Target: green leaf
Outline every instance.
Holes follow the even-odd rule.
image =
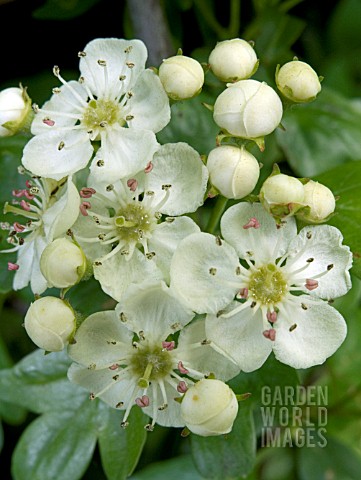
[[[37,19],[48,20],[68,20],[76,17],[81,15],[91,9],[94,5],[101,0],[47,0],[44,4],[33,12],[33,16]]]
[[[104,470],[107,476],[108,480],[119,480],[126,479],[133,471],[137,464],[145,443],[147,436],[144,426],[147,423],[146,418],[140,408],[132,408],[129,418],[129,427],[125,429],[120,427],[121,419],[124,413],[108,407],[104,405],[102,416],[107,413],[107,421],[105,425],[99,429],[99,445],[102,464]]]
[[[25,357],[11,369],[0,370],[0,399],[26,408],[36,413],[40,413],[58,410],[76,409],[82,404],[84,398],[88,396],[84,389],[72,383],[67,379],[66,374],[70,361],[65,352],[55,352],[45,355],[43,350],[38,350]]]
[[[297,466],[300,480],[316,480],[329,478],[333,478],[339,480],[359,480],[361,469],[361,457],[354,452],[353,450],[337,440],[333,438],[328,438],[326,447],[303,448],[297,450],[298,457]]]
[[[352,273],[361,279],[361,199],[360,195],[361,189],[361,162],[350,162],[346,164],[335,168],[321,175],[317,176],[316,180],[330,188],[335,196],[339,197],[336,203],[336,215],[331,218],[327,223],[340,229],[344,237],[344,243],[349,246],[353,254],[354,260],[353,262]]]
[[[290,165],[296,174],[301,177],[311,177],[322,173],[332,168],[350,161],[361,159],[360,145],[361,131],[361,103],[357,100],[350,100],[329,89],[323,88],[317,99],[312,103],[305,105],[297,105],[285,112],[282,123],[286,131],[277,129],[276,133],[279,144],[283,150]]]
[[[97,419],[97,402],[91,402],[87,400],[76,409],[51,412],[45,414],[33,421],[25,430],[16,446],[12,459],[12,472],[14,480],[77,480],[81,478],[91,460],[95,448],[97,437],[96,423]]]
[[[253,468],[256,457],[256,440],[251,403],[247,404],[246,401],[240,403],[237,417],[233,425],[232,431],[228,434],[219,436],[203,437],[191,434],[191,444],[193,460],[200,473],[207,478],[217,479],[232,478],[237,478],[248,475]]]
[[[177,457],[152,464],[142,469],[138,472],[130,477],[130,480],[163,480],[176,479],[180,478],[180,471],[181,473],[181,478],[187,480],[201,480],[205,478],[199,474],[195,468],[191,455],[182,455]]]

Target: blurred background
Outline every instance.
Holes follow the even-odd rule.
[[[148,66],[158,67],[164,58],[176,54],[178,50],[205,63],[217,41],[238,37],[253,41],[261,64],[254,78],[275,86],[274,77],[276,66],[291,60],[295,56],[311,65],[319,75],[324,77],[323,90],[317,102],[284,118],[289,133],[286,140],[278,131],[267,138],[266,154],[254,153],[264,165],[260,182],[270,173],[273,163],[277,162],[284,173],[320,179],[337,193],[345,190],[344,197],[350,201],[333,224],[339,226],[354,249],[361,247],[361,237],[354,225],[360,226],[360,201],[354,203],[361,190],[360,171],[361,147],[361,0],[166,0],[0,0],[0,38],[1,52],[0,89],[21,84],[26,87],[33,102],[41,104],[50,97],[52,88],[58,84],[52,73],[53,66],[58,65],[65,80],[78,79],[78,53],[91,39],[109,37],[142,39],[149,50]],[[328,449],[263,448],[258,444],[256,465],[246,479],[253,480],[359,480],[361,476],[361,358],[359,343],[361,337],[360,282],[360,265],[357,257],[355,265],[354,287],[348,295],[335,303],[348,321],[349,335],[341,349],[324,365],[301,373],[301,380],[307,384],[329,385],[330,399],[328,431],[331,438]],[[209,72],[201,97],[173,106],[173,121],[158,136],[160,142],[185,141],[205,155],[214,147],[217,128],[201,102],[213,101],[224,86]],[[147,442],[133,479],[150,479],[170,478],[191,480],[203,478],[190,460],[188,440],[180,438],[179,434],[159,427]],[[11,277],[3,267],[7,256],[3,256],[1,273],[0,368],[9,368],[35,349],[22,326],[24,315],[32,298],[31,291],[11,292]],[[37,416],[7,404],[0,411],[2,418],[0,468],[2,480],[11,479],[10,466],[14,448],[25,429]],[[18,181],[15,170],[20,161],[21,139],[0,142],[0,200],[2,204],[11,197],[11,192]],[[80,305],[89,313],[103,307],[110,300],[95,286],[90,286],[93,304],[86,304],[89,293],[86,286],[81,286],[74,292],[74,306]],[[83,479],[106,479],[97,449]],[[351,193],[346,189],[354,177],[358,179],[352,185]],[[358,169],[355,177],[354,166]]]

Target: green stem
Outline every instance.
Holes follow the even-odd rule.
[[[228,29],[225,29],[217,20],[214,14],[211,10],[209,4],[208,0],[195,0],[195,4],[201,14],[203,19],[208,25],[216,34],[219,39],[226,39],[228,36]]]
[[[240,12],[240,0],[231,0],[230,9],[230,13],[229,34],[229,39],[234,38],[238,36],[239,35],[240,25],[240,21],[241,17]]]
[[[210,233],[214,233],[217,228],[219,224],[220,219],[226,207],[226,205],[228,201],[228,199],[220,195],[217,198],[217,199],[216,203],[213,209],[209,220],[206,228],[206,232]]]

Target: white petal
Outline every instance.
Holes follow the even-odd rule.
[[[27,143],[23,151],[22,163],[25,168],[34,174],[52,179],[59,180],[84,168],[92,156],[93,148],[89,140],[87,133],[81,130],[73,130],[65,132],[52,130],[34,137]],[[65,144],[62,148],[62,142]]]
[[[180,241],[191,234],[200,232],[200,227],[190,218],[185,216],[172,218],[172,221],[166,221],[157,225],[148,243],[149,250],[156,254],[153,259],[156,263],[157,267],[162,271],[166,281],[169,281],[169,270],[172,257]]]
[[[126,106],[130,107],[128,114],[134,116],[133,120],[129,121],[129,127],[139,129],[150,130],[156,133],[163,129],[169,123],[171,116],[169,103],[169,99],[158,77],[153,71],[148,69],[143,72],[139,77],[132,91],[133,94]]]
[[[336,298],[345,294],[351,287],[351,281],[349,270],[352,265],[352,254],[348,246],[342,245],[343,236],[337,228],[329,225],[306,226],[291,243],[289,247],[290,255],[284,268],[291,273],[307,265],[308,267],[294,277],[297,279],[312,279],[314,276],[323,272],[328,272],[323,276],[317,279],[319,284],[317,288],[309,292],[306,288],[302,290],[306,292],[321,298],[330,299]],[[309,258],[313,258],[313,262],[307,262]]]
[[[102,289],[106,293],[119,302],[126,289],[133,283],[140,283],[146,279],[158,280],[162,280],[162,274],[151,259],[149,260],[136,248],[130,260],[126,260],[124,255],[116,254],[103,262],[101,266],[94,266],[94,276],[100,283]]]
[[[310,297],[302,295],[296,298],[300,305],[288,304],[284,305],[284,310],[280,311],[277,321],[274,325],[276,332],[276,338],[273,344],[273,348],[276,358],[280,361],[296,369],[307,368],[321,364],[339,348],[346,336],[347,326],[343,317],[337,310],[322,300],[316,302],[314,298],[311,303],[307,303]],[[301,303],[308,307],[307,310],[301,307]]]
[[[147,57],[147,50],[144,44],[141,40],[128,40],[113,38],[98,38],[88,43],[85,48],[86,56],[80,58],[79,68],[82,76],[85,80],[86,84],[97,97],[114,97],[121,88],[124,94],[133,87],[140,73],[144,70]],[[106,67],[99,64],[98,60],[106,61]],[[120,80],[119,76],[126,76],[125,80]],[[126,52],[130,46],[130,53]]]
[[[156,423],[165,427],[183,427],[185,424],[181,416],[180,411],[180,404],[173,399],[179,396],[178,392],[170,385],[168,383],[164,382],[165,389],[168,403],[168,407],[163,410],[157,412]],[[154,397],[151,389],[149,389],[148,394],[150,399],[150,403],[149,407],[144,408],[143,412],[153,418],[153,407]],[[163,402],[163,398],[158,387],[157,400],[157,404],[160,406]]]
[[[20,248],[18,252],[17,263],[19,265],[19,269],[15,273],[13,285],[14,290],[20,290],[26,287],[30,282],[31,289],[34,294],[40,294],[44,292],[48,286],[47,281],[40,271],[40,257],[47,244],[44,237],[43,237],[37,232],[31,236],[26,237],[24,244]]]
[[[138,130],[118,127],[120,128],[107,130],[106,135],[102,141],[102,148],[99,149],[91,165],[91,173],[101,182],[106,182],[111,183],[125,177],[130,178],[145,168],[152,159],[154,154],[159,147],[154,133],[147,130]],[[99,167],[99,160],[105,162]]]
[[[236,273],[239,262],[237,254],[231,246],[224,241],[218,242],[215,236],[205,233],[197,233],[189,236],[180,242],[177,249],[172,258],[170,273],[171,279],[171,286],[182,301],[197,313],[216,313],[230,303],[239,289],[238,285],[240,281]]]
[[[171,185],[168,201],[159,210],[168,215],[178,215],[193,212],[203,204],[204,195],[206,190],[208,178],[208,171],[201,159],[199,153],[187,144],[182,142],[166,144],[160,147],[153,160],[153,169],[146,178],[146,189],[151,190],[155,192],[155,197],[158,201],[164,197],[164,192],[162,185]]]
[[[285,253],[292,238],[296,237],[297,231],[296,224],[293,217],[288,218],[286,223],[279,228],[277,228],[274,218],[266,211],[262,205],[258,203],[253,204],[241,202],[228,208],[221,218],[221,232],[226,241],[230,243],[236,250],[240,258],[253,258],[257,264],[261,264],[274,261]],[[260,224],[259,228],[244,228],[248,223],[251,218],[256,218]],[[253,252],[252,256],[246,252]]]
[[[231,356],[241,369],[246,372],[251,372],[261,367],[268,357],[272,350],[272,342],[263,336],[264,327],[261,309],[254,314],[252,308],[248,307],[228,318],[218,317],[214,315],[207,315],[206,320],[206,328],[207,338]],[[239,303],[232,303],[227,310],[231,310],[240,305]]]
[[[79,385],[95,395],[105,389],[107,390],[98,397],[100,398],[109,405],[114,408],[121,402],[125,403],[122,410],[127,406],[132,399],[132,394],[136,383],[128,376],[119,381],[115,380],[117,373],[118,372],[107,369],[97,370],[91,370],[75,363],[73,363],[68,370],[68,377],[70,381]]]
[[[60,87],[60,92],[53,94],[50,100],[44,103],[42,109],[52,113],[48,113],[39,112],[35,116],[31,126],[31,131],[33,135],[35,135],[54,130],[66,126],[73,126],[77,123],[77,118],[72,118],[64,114],[73,114],[80,118],[81,118],[85,105],[79,99],[77,95],[81,97],[86,102],[88,96],[86,91],[80,83],[75,81],[71,81]],[[52,126],[42,121],[47,118],[48,118],[56,123]]]
[[[94,313],[85,319],[78,329],[75,335],[76,343],[68,346],[68,353],[71,358],[77,362],[87,367],[92,366],[92,369],[101,369],[117,363],[124,358],[124,355],[132,351],[132,333],[124,327],[114,310]]]
[[[67,184],[63,187],[62,196],[50,208],[46,210],[43,216],[44,228],[45,234],[49,243],[55,238],[64,234],[75,222],[79,215],[80,197],[77,189],[73,182],[71,177],[68,177]]]
[[[146,339],[152,343],[160,343],[166,340],[167,336],[179,330],[185,325],[191,321],[194,315],[192,311],[188,309],[178,301],[164,282],[145,282],[139,285],[131,285],[117,306],[116,311],[119,317],[122,312],[125,316],[126,321],[124,325],[135,333],[143,331]]]
[[[187,363],[194,369],[207,374],[211,373],[215,374],[216,378],[225,381],[234,377],[238,374],[240,370],[237,364],[217,351],[210,345],[205,344],[196,349],[187,347],[198,342],[200,343],[207,338],[204,319],[198,319],[181,330],[178,342],[178,347],[175,353],[183,363]]]

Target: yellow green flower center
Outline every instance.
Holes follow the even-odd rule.
[[[96,100],[92,99],[88,104],[87,110],[85,112],[83,118],[83,122],[88,130],[94,130],[100,127],[103,127],[107,125],[112,125],[120,121],[120,109],[119,104],[113,101],[109,100],[101,100],[103,99]]]
[[[164,350],[160,347],[142,346],[136,349],[136,351],[130,360],[131,367],[135,376],[139,377],[138,385],[142,388],[148,388],[149,382],[163,378],[172,371],[172,362],[171,357],[168,351]]]
[[[128,243],[138,242],[144,237],[149,237],[157,223],[155,217],[150,212],[146,210],[140,202],[132,202],[122,209],[118,211],[114,218],[114,223],[117,229],[119,236]]]
[[[262,266],[251,274],[248,287],[250,298],[252,298],[263,305],[274,305],[281,301],[288,290],[286,280],[281,270],[275,264],[268,264]]]

